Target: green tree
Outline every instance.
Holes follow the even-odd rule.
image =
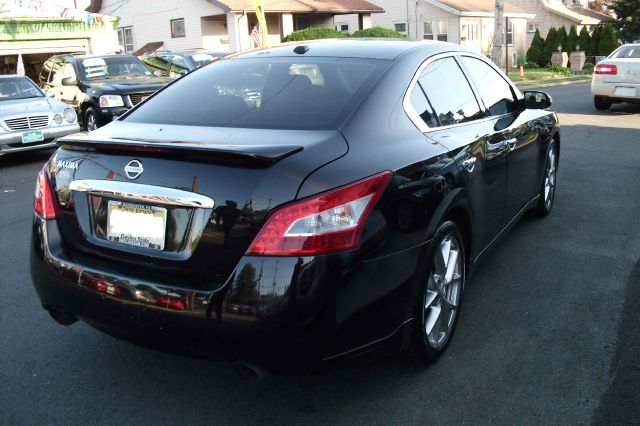
[[[591,36],[586,26],[583,26],[580,32],[578,39],[579,48],[581,51],[588,52],[590,51]],[[590,53],[584,53],[588,55]]]
[[[579,41],[578,33],[577,32],[577,28],[575,24],[572,24],[564,47],[564,51],[568,52],[568,53],[576,51],[576,46],[578,45]]]
[[[567,44],[568,36],[565,26],[564,25],[558,29],[556,35],[558,42],[559,46],[561,47],[562,51],[568,52],[567,48]]]
[[[547,66],[546,65],[544,52],[545,48],[545,43],[544,39],[540,35],[539,29],[536,29],[531,45],[527,52],[526,56],[527,62],[534,63],[541,67]]]
[[[558,34],[556,29],[553,26],[549,31],[546,38],[545,43],[543,59],[542,61],[544,64],[543,66],[550,64],[551,58],[553,53],[557,52],[560,45],[558,38]]]
[[[640,39],[640,2],[637,0],[614,0],[610,7],[618,18],[617,25],[616,25],[619,29],[619,35],[623,42],[629,43]]]
[[[602,56],[608,56],[614,50],[620,46],[617,37],[615,30],[611,24],[606,24],[602,31],[601,38],[598,45],[598,54]]]
[[[594,56],[598,55],[598,48],[601,37],[602,29],[602,27],[598,25],[594,27],[591,37],[591,41],[589,46],[589,50],[586,54],[590,56]]]

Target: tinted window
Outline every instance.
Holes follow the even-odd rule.
[[[515,111],[517,106],[515,101],[509,84],[490,66],[479,59],[468,57],[461,57],[464,66],[467,70],[470,77],[478,90],[485,105],[489,110],[490,114],[494,116],[509,113]]]
[[[89,80],[93,79],[117,77],[129,77],[139,75],[151,75],[151,73],[143,64],[140,60],[132,56],[121,56],[115,55],[113,56],[88,58],[78,61],[81,77],[83,79]]]
[[[411,95],[411,104],[413,108],[423,121],[430,127],[437,127],[438,125],[437,119],[421,87],[419,83],[414,86]]]
[[[169,76],[170,70],[170,66],[171,68],[169,57],[165,56],[158,56],[146,55],[139,58],[149,70],[153,72],[157,75],[164,76]]]
[[[201,68],[166,88],[129,115],[126,120],[145,123],[196,125],[201,126],[306,129],[319,129],[336,128],[361,99],[388,65],[387,61],[315,58],[263,58],[257,59],[245,59],[223,60]]]
[[[441,125],[444,126],[467,122],[483,117],[482,113],[471,88],[454,58],[450,57],[432,62],[419,77],[419,82],[433,107]]]

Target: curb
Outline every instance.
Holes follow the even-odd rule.
[[[589,83],[592,81],[589,79],[583,79],[579,80],[575,80],[558,82],[544,83],[537,84],[533,81],[531,84],[513,83],[519,88],[540,88],[557,86],[561,86],[582,83]]]

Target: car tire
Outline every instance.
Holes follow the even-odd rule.
[[[555,197],[555,192],[557,180],[557,175],[558,155],[557,144],[554,140],[549,147],[546,155],[542,181],[537,204],[535,208],[536,215],[540,217],[546,217],[552,210]]]
[[[466,268],[464,242],[462,235],[454,222],[446,221],[440,225],[431,244],[425,254],[416,274],[416,278],[420,287],[418,302],[415,308],[413,334],[409,354],[412,359],[422,364],[430,364],[436,361],[446,350],[453,336],[458,320],[466,275]]]
[[[85,113],[84,119],[85,129],[85,130],[89,131],[96,130],[98,127],[95,112],[91,109],[93,108],[88,108]]]
[[[597,110],[602,111],[610,109],[610,108],[612,104],[610,100],[607,97],[603,96],[595,96],[594,99],[594,105]]]

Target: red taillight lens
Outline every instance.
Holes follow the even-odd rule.
[[[37,179],[35,190],[35,196],[34,209],[36,213],[45,219],[54,219],[57,215],[56,205],[53,198],[53,192],[47,174],[46,165],[39,173]]]
[[[392,175],[391,171],[385,171],[360,181],[311,197],[285,205],[272,212],[247,251],[246,255],[314,255],[347,250],[357,247],[367,218],[387,186]]]
[[[617,67],[616,65],[606,64],[597,64],[594,69],[594,74],[605,75],[617,75]]]

